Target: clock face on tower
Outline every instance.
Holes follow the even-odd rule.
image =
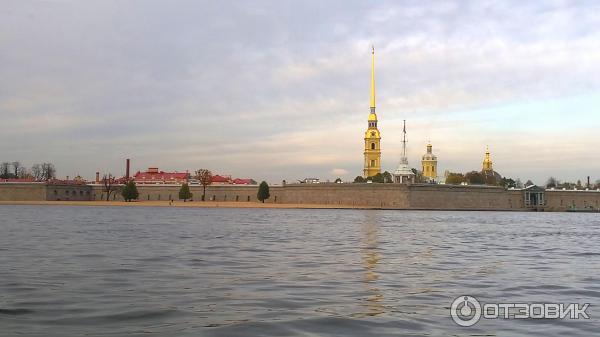
[[[372,138],[373,136],[374,138],[376,134],[373,130],[371,133]]]

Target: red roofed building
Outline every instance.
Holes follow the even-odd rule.
[[[232,182],[231,176],[228,176],[214,175],[211,180],[211,183],[216,185],[220,185],[231,184]]]
[[[25,182],[34,182],[36,181],[33,177],[30,177],[26,178],[14,178],[4,179],[0,179],[0,182],[20,183]]]
[[[233,184],[240,185],[254,185],[257,183],[252,179],[245,179],[237,178],[233,180]]]
[[[150,168],[145,172],[138,172],[132,177],[136,184],[177,184],[188,183],[190,178],[190,174],[186,172],[184,173],[159,171],[159,169],[154,167],[155,168]]]

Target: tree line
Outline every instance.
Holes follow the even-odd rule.
[[[31,179],[37,181],[48,181],[56,178],[56,169],[54,164],[45,162],[38,164],[34,164],[30,169],[23,165],[18,161],[11,162],[4,162],[0,163],[0,179]]]
[[[447,184],[458,185],[462,184],[477,185],[500,186],[506,188],[522,188],[524,185],[519,179],[514,180],[514,179],[506,177],[502,177],[499,179],[493,174],[485,174],[481,172],[475,171],[464,173],[456,173],[450,172],[447,176],[445,182]],[[529,185],[530,181],[529,180],[525,185]]]
[[[547,188],[566,189],[570,190],[577,189],[579,190],[588,188],[591,189],[600,189],[600,179],[595,181],[594,183],[590,182],[582,183],[582,181],[578,179],[576,183],[570,182],[562,182],[556,178],[551,176],[547,179],[545,187]]]

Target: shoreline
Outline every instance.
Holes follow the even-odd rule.
[[[172,205],[169,205],[169,201],[135,201],[131,202],[119,201],[0,201],[0,206],[20,205],[41,206],[69,206],[108,207],[167,207],[190,208],[224,208],[269,209],[336,209],[359,210],[377,210],[422,211],[476,211],[491,212],[495,211],[502,212],[530,212],[530,210],[514,209],[448,209],[426,208],[390,208],[375,206],[366,206],[335,204],[283,204],[252,202],[238,202],[190,201],[186,202],[180,201],[174,201]]]
[[[131,202],[117,201],[0,201],[0,205],[26,205],[49,206],[78,206],[107,207],[177,207],[200,208],[268,208],[291,209],[382,209],[379,207],[345,205],[309,204],[283,204],[250,202],[238,202],[190,201],[186,202],[180,201],[174,201],[171,206],[168,201],[135,201]]]

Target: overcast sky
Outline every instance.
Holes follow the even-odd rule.
[[[18,160],[27,166],[44,161],[54,162],[61,177],[79,175],[92,179],[96,171],[123,174],[125,158],[131,158],[134,172],[151,166],[180,171],[208,168],[216,173],[276,182],[312,177],[349,180],[362,173],[364,133],[369,112],[370,44],[376,45],[377,111],[382,138],[382,168],[392,172],[400,161],[402,120],[407,119],[409,164],[418,168],[428,139],[439,158],[439,172],[480,169],[486,145],[490,147],[495,169],[503,175],[543,183],[551,175],[563,180],[600,179],[600,91],[600,2],[596,1],[278,1],[218,1],[0,0],[0,161]]]

